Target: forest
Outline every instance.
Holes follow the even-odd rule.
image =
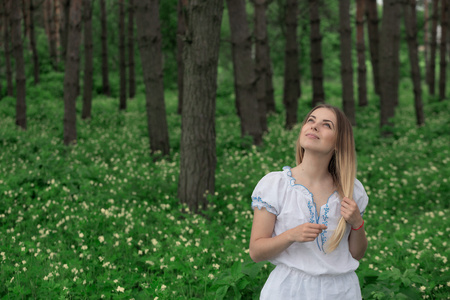
[[[357,271],[364,299],[449,299],[450,183],[450,97],[448,72],[450,56],[450,0],[249,0],[0,0],[0,283],[0,299],[259,299],[260,291],[274,266],[268,262],[254,263],[248,253],[253,214],[250,194],[263,175],[295,164],[295,148],[302,121],[311,108],[322,102],[341,108],[353,125],[357,158],[357,175],[370,199],[363,219],[369,245]]]

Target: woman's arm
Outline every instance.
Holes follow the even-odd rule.
[[[286,231],[279,235],[272,237],[276,219],[275,215],[263,208],[261,209],[255,209],[251,235],[250,240],[250,257],[256,262],[263,261],[275,257],[290,246],[293,242],[306,242],[313,241],[321,232],[327,228],[325,225],[319,224],[305,223],[296,227]]]
[[[363,258],[368,245],[368,242],[365,233],[364,226],[362,226],[364,221],[361,215],[358,207],[355,201],[346,197],[344,197],[341,203],[341,213],[345,220],[355,229],[360,228],[357,230],[351,230],[349,237],[349,250],[351,254],[354,259],[359,260]]]

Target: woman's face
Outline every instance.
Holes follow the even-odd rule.
[[[337,119],[333,111],[327,108],[318,108],[312,112],[301,129],[300,142],[301,147],[307,150],[321,153],[325,155],[330,154],[335,148],[337,132]]]

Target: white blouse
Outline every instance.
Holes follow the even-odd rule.
[[[360,263],[352,257],[349,248],[348,238],[352,227],[348,223],[345,234],[339,246],[332,253],[324,253],[324,244],[332,235],[337,226],[340,216],[340,198],[338,193],[334,192],[328,199],[327,203],[317,209],[311,192],[303,185],[295,184],[295,180],[292,176],[290,167],[284,167],[282,171],[272,172],[263,177],[256,186],[252,195],[252,208],[265,209],[277,216],[272,237],[276,236],[290,229],[307,222],[326,225],[328,228],[317,237],[315,241],[302,243],[295,242],[280,254],[268,261],[276,265],[282,264],[288,267],[297,269],[312,276],[325,275],[338,275],[356,270]],[[357,204],[362,216],[368,203],[368,197],[361,182],[355,179],[353,198]]]

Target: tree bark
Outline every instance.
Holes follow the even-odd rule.
[[[16,124],[20,127],[25,130],[27,129],[26,106],[26,84],[25,69],[23,51],[22,31],[21,29],[22,13],[21,6],[19,1],[11,1],[11,35],[12,39],[13,51],[15,61],[16,77]]]
[[[231,34],[232,51],[235,86],[235,93],[241,125],[241,132],[242,136],[248,135],[252,137],[254,145],[260,145],[262,142],[262,130],[258,110],[258,104],[256,96],[256,80],[254,63],[251,54],[251,48],[252,44],[251,37],[247,21],[247,15],[245,5],[245,0],[227,0],[228,11],[229,15]]]
[[[411,77],[413,82],[414,90],[414,99],[417,125],[421,126],[425,124],[424,116],[422,100],[421,77],[420,73],[419,60],[418,50],[417,35],[417,28],[416,5],[416,0],[408,0],[404,7],[405,14],[405,26],[407,35],[407,39],[409,50],[409,56],[411,67]]]
[[[368,21],[367,23],[369,42],[370,54],[372,67],[372,71],[375,90],[376,95],[380,95],[381,91],[380,85],[379,56],[379,27],[378,25],[379,21],[377,5],[377,0],[366,0],[366,16]]]
[[[134,0],[129,0],[128,7],[128,60],[129,88],[129,96],[132,100],[135,96],[136,91],[135,74],[135,70],[134,47],[134,41],[135,43],[134,36]]]
[[[60,0],[54,0],[54,5],[53,20],[55,28],[55,32],[54,37],[55,41],[56,53],[56,63],[59,64],[60,62],[60,51],[61,43],[60,39],[61,39],[60,33],[61,21],[61,9]]]
[[[125,17],[124,4],[124,0],[119,0],[119,72],[120,80],[119,103],[119,110],[126,110],[127,106],[127,100],[126,79],[126,60],[125,55],[126,57],[125,46]]]
[[[448,23],[449,5],[448,0],[441,0],[441,29],[440,52],[440,67],[439,90],[439,100],[443,101],[446,97],[446,81],[447,63],[446,59],[447,49],[447,41]]]
[[[356,0],[357,7],[356,12],[357,17],[356,18],[357,40],[358,66],[358,100],[359,106],[368,106],[367,93],[367,73],[366,66],[365,49],[364,26],[364,20],[365,0]]]
[[[135,2],[135,15],[137,27],[137,36],[138,46],[140,53],[146,91],[146,103],[148,122],[148,126],[150,145],[150,151],[153,156],[159,153],[163,155],[168,155],[170,150],[168,129],[166,117],[166,111],[164,97],[162,57],[160,24],[158,4],[158,0],[140,0]]]
[[[424,0],[423,2],[424,8],[424,46],[425,68],[426,72],[425,77],[426,83],[429,84],[430,63],[429,62],[429,10],[429,4],[428,0]]]
[[[398,70],[395,70],[396,62],[396,55],[398,58],[398,48],[396,45],[396,40],[399,33],[400,27],[397,10],[399,9],[399,4],[398,0],[383,0],[383,19],[381,28],[380,51],[380,86],[381,90],[380,101],[380,127],[384,136],[390,135],[389,129],[384,126],[394,126],[390,119],[395,116],[395,105],[396,101],[395,97],[398,97],[398,78],[394,78],[398,74]]]
[[[69,25],[66,62],[65,68],[64,87],[64,102],[65,106],[64,115],[64,144],[67,145],[76,144],[77,137],[76,118],[76,101],[78,84],[79,62],[79,57],[81,34],[82,4],[82,0],[71,0],[71,3],[69,17]]]
[[[323,84],[323,60],[321,43],[322,37],[320,31],[320,24],[319,7],[320,5],[318,0],[309,0],[310,18],[310,33],[311,49],[310,53],[311,67],[311,71],[313,90],[313,94],[312,105],[313,107],[321,103],[325,102],[325,96]]]
[[[102,58],[102,81],[103,93],[108,96],[110,96],[109,72],[108,57],[107,31],[107,20],[106,7],[105,0],[100,0],[101,23],[101,46],[102,50],[101,54]]]
[[[184,96],[182,115],[182,127],[180,157],[180,172],[178,194],[181,202],[187,204],[191,210],[197,211],[207,206],[207,194],[214,195],[215,187],[215,177],[216,157],[215,110],[217,83],[217,72],[220,38],[220,31],[223,9],[223,0],[190,0],[187,9],[187,33],[185,47],[185,56]]]
[[[341,71],[343,106],[344,112],[352,125],[356,125],[355,116],[355,108],[353,88],[353,78],[352,53],[352,41],[349,9],[350,11],[350,0],[340,0],[339,3],[340,37],[340,49]]]
[[[46,27],[48,31],[47,34],[49,46],[50,61],[52,66],[53,70],[57,70],[58,68],[56,57],[57,55],[56,42],[55,35],[54,12],[53,1],[51,0],[44,0],[44,5],[45,13],[46,19],[45,17]]]
[[[92,26],[92,0],[83,0],[83,9],[84,31],[84,46],[85,50],[84,67],[84,83],[82,115],[82,119],[90,119],[91,117],[92,98],[93,80],[93,49]]]
[[[434,95],[435,93],[435,83],[436,65],[436,61],[437,39],[437,33],[438,19],[439,5],[439,1],[437,0],[433,0],[432,2],[433,6],[432,19],[431,38],[430,49],[430,61],[429,66],[430,64],[429,79],[429,91],[430,95]]]
[[[284,84],[283,101],[286,111],[286,122],[285,127],[290,130],[297,122],[298,100],[301,94],[300,86],[299,67],[299,49],[297,39],[298,11],[298,0],[287,0],[285,7],[285,20],[286,34],[284,74]]]
[[[4,18],[4,47],[6,71],[7,87],[7,95],[12,97],[14,94],[13,79],[11,63],[11,47],[10,40],[11,42],[10,34],[10,30],[11,8],[11,0],[3,0]]]
[[[40,82],[39,59],[36,46],[35,30],[34,21],[34,16],[35,6],[33,2],[36,0],[29,0],[29,28],[30,44],[32,52],[32,56],[34,69],[33,68],[34,80],[34,84],[36,85],[40,83]]]
[[[61,28],[61,57],[63,58],[64,62],[67,56],[68,38],[69,26],[70,14],[71,0],[59,0],[62,2],[60,3],[63,8],[63,13],[64,17],[61,19],[63,20]]]
[[[178,0],[177,13],[177,73],[177,77],[178,99],[178,106],[177,113],[180,114],[182,113],[184,83],[183,79],[184,73],[184,63],[183,59],[184,39],[186,28],[185,15],[185,11],[186,7],[183,3],[183,0]]]
[[[266,15],[267,5],[268,5],[266,0],[253,0],[255,9],[254,14],[254,18],[255,26],[254,30],[255,42],[255,69],[257,81],[256,83],[257,95],[257,100],[259,109],[261,125],[262,130],[266,132],[268,131],[267,120],[267,115],[270,106],[271,111],[275,111],[274,102],[274,97],[272,84],[271,63],[267,29],[267,19]]]

